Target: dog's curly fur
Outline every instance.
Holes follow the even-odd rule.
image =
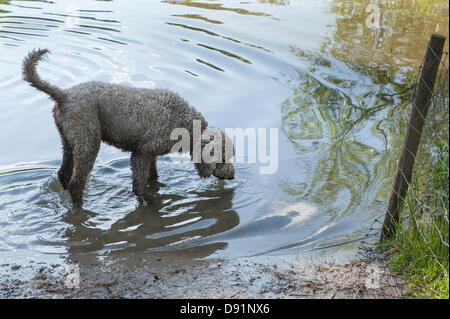
[[[62,165],[57,174],[63,187],[69,191],[74,207],[82,207],[82,194],[89,174],[92,168],[102,141],[115,146],[125,151],[131,152],[131,164],[133,179],[133,191],[140,201],[151,201],[151,196],[145,193],[145,186],[151,180],[157,178],[156,164],[157,156],[169,153],[172,147],[177,141],[170,140],[171,131],[176,128],[184,128],[189,130],[192,150],[194,137],[193,120],[200,121],[202,132],[209,126],[202,115],[177,94],[168,90],[135,88],[100,82],[86,82],[67,89],[58,88],[41,79],[37,73],[36,65],[50,52],[46,49],[32,50],[23,61],[23,78],[33,86],[49,95],[55,102],[53,110],[54,119],[62,140],[63,150]],[[223,150],[222,158],[213,163],[195,163],[198,174],[202,177],[215,176],[222,179],[234,179],[234,167],[229,161],[231,157]],[[224,148],[226,143],[230,143],[230,139],[223,132],[221,141]],[[210,142],[202,139],[201,145],[202,149]]]

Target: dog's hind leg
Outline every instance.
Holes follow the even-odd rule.
[[[73,154],[72,149],[68,142],[63,138],[63,157],[61,166],[58,172],[58,177],[63,189],[67,189],[72,175],[73,169]]]
[[[68,190],[72,200],[73,206],[79,209],[82,205],[83,190],[86,184],[89,174],[92,169],[100,147],[100,132],[98,132],[94,129],[90,129],[85,126],[82,131],[77,127],[73,128],[77,131],[72,130],[72,134],[65,134],[66,139],[69,135],[73,139],[68,141],[73,147],[73,172],[68,186]],[[99,127],[99,125],[95,126],[92,127]]]
[[[61,166],[58,172],[58,177],[63,189],[67,189],[72,175],[73,169],[73,151],[71,146],[65,136],[63,129],[61,125],[61,112],[59,108],[59,104],[55,104],[53,109],[53,113],[55,121],[58,131],[60,135],[63,148],[63,157],[62,161]]]
[[[82,197],[84,188],[86,184],[89,174],[93,167],[98,150],[99,150],[100,142],[96,146],[92,145],[89,149],[83,146],[78,149],[75,147],[73,154],[73,173],[68,186],[68,190],[73,202],[74,207],[81,207],[83,202]]]
[[[147,183],[151,162],[149,155],[138,151],[134,151],[131,155],[131,165],[133,181],[133,193],[137,196],[140,203],[147,202],[147,203],[152,201],[150,194],[145,194],[145,187]]]

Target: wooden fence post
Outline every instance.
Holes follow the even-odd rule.
[[[380,240],[383,240],[393,235],[399,220],[399,211],[406,195],[411,178],[415,159],[428,109],[430,100],[432,96],[437,73],[441,60],[442,53],[445,41],[445,37],[438,34],[433,34],[428,44],[424,61],[415,97],[412,106],[410,120],[394,178],[392,189],[381,233]]]

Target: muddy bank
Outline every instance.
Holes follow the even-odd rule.
[[[0,298],[7,298],[300,298],[401,298],[405,288],[403,280],[392,275],[382,259],[373,256],[356,260],[343,264],[304,264],[278,257],[239,258],[226,260],[218,259],[198,260],[185,255],[181,257],[173,254],[161,253],[157,254],[116,256],[90,260],[91,257],[82,256],[77,260],[69,260],[66,264],[40,265],[31,266],[26,272],[33,274],[30,280],[24,280],[14,276],[14,272],[18,272],[22,269],[14,269],[15,265],[0,265],[10,269],[9,275],[3,275],[0,279]]]

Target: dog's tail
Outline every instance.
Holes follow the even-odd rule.
[[[64,91],[60,89],[41,79],[36,71],[36,67],[39,61],[45,58],[46,54],[49,53],[49,50],[45,49],[32,50],[24,59],[22,72],[24,80],[30,83],[30,85],[44,92],[50,96],[55,102],[61,103],[65,96]]]

